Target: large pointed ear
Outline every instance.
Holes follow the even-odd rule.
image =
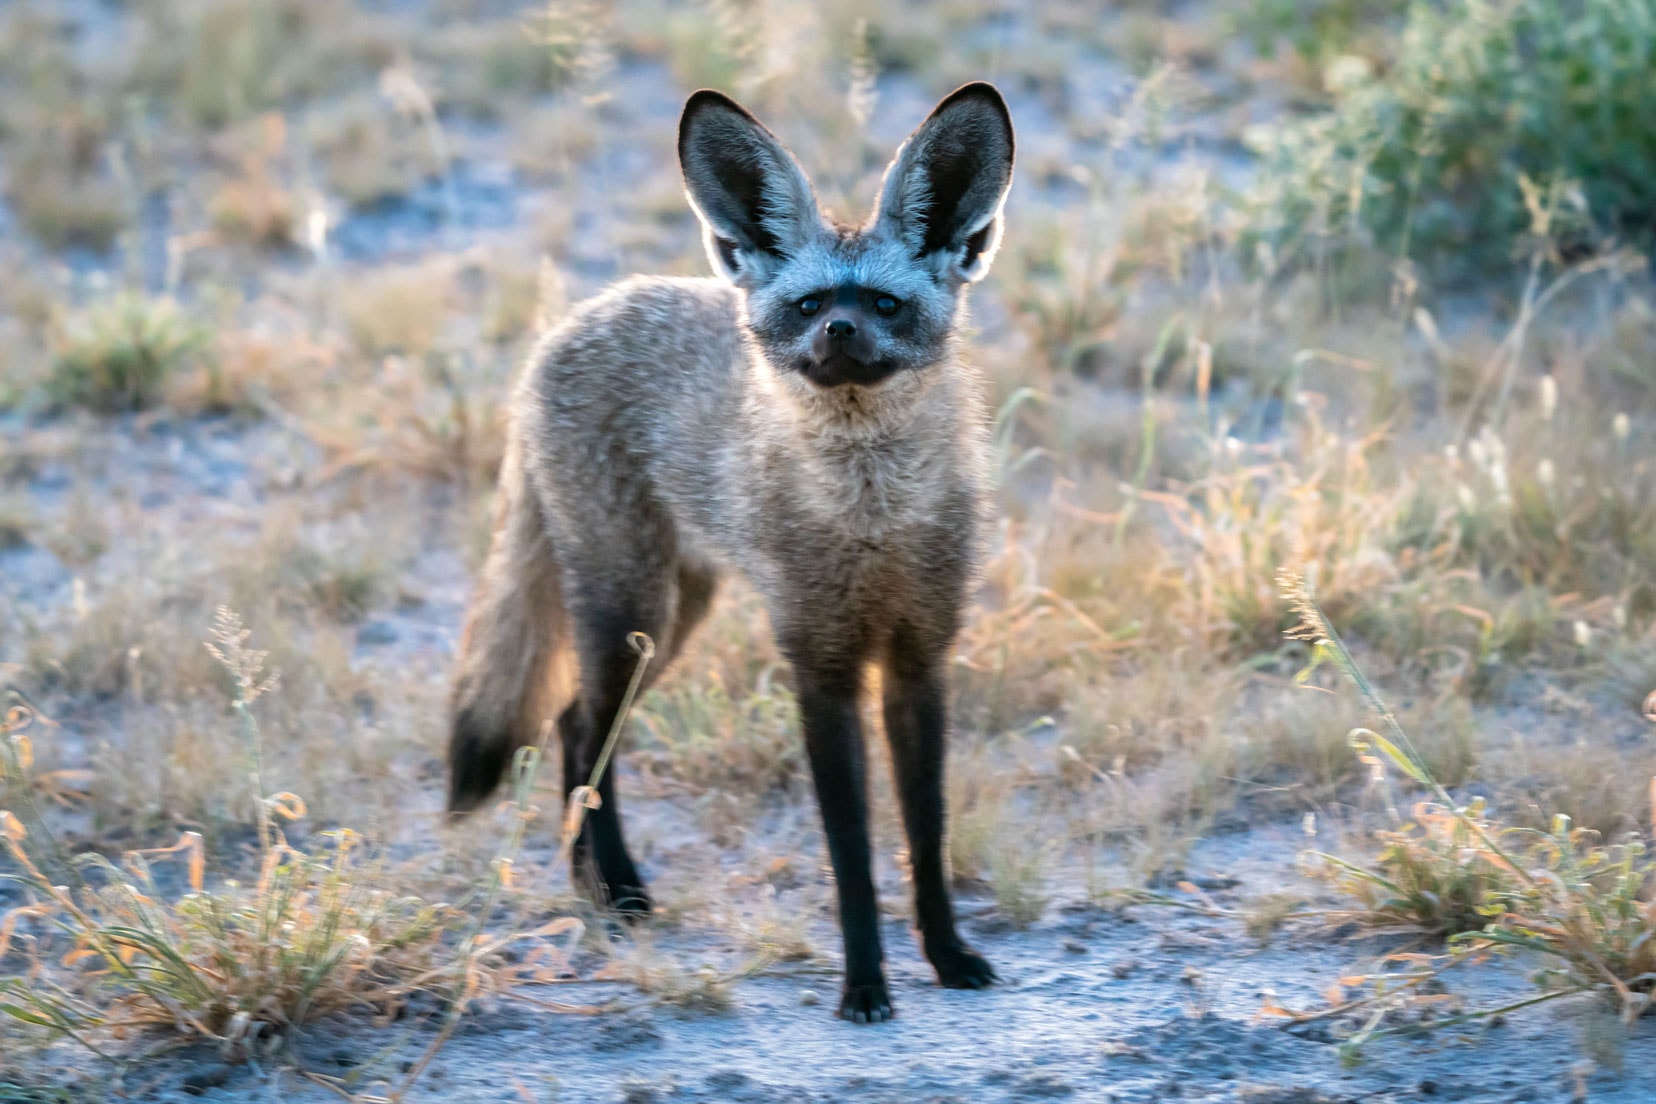
[[[694,93],[687,102],[679,126],[678,151],[687,194],[704,227],[705,248],[716,271],[738,285],[752,287],[763,282],[779,261],[790,256],[821,229],[822,217],[811,185],[799,165],[777,138],[746,110],[722,93],[705,89]]]
[[[1002,234],[1002,206],[1013,176],[1014,136],[1009,112],[999,92],[992,84],[977,82],[962,86],[943,100],[905,142],[886,172],[876,218],[886,231],[906,242],[915,257],[932,263],[940,276],[975,282],[986,274]]]

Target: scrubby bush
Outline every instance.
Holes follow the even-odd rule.
[[[148,299],[133,293],[122,293],[91,307],[71,321],[61,336],[46,388],[55,402],[82,406],[105,412],[140,410],[157,402],[166,380],[182,368],[207,355],[207,332],[186,318],[171,299]]]
[[[1375,22],[1392,22],[1409,7],[1407,0],[1254,0],[1235,17],[1237,29],[1252,40],[1256,49],[1269,56],[1278,42],[1287,45],[1305,62],[1315,65],[1323,63],[1340,54],[1352,51]]]
[[[1656,0],[1454,0],[1446,4],[1416,3],[1411,9],[1390,70],[1378,74],[1367,61],[1350,56],[1331,61],[1326,83],[1334,100],[1330,111],[1254,136],[1268,161],[1257,195],[1256,230],[1280,249],[1302,249],[1323,237],[1366,240],[1388,252],[1439,262],[1485,263],[1502,261],[1545,206],[1551,213],[1549,234],[1578,249],[1605,231],[1647,242],[1656,226],[1656,133],[1646,117],[1656,62]]]

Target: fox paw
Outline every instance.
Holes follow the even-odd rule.
[[[573,866],[572,875],[575,884],[584,888],[589,897],[595,904],[616,914],[625,921],[634,922],[644,919],[653,911],[653,902],[636,871],[629,871],[614,879],[607,878],[591,863],[578,856]]]
[[[619,914],[623,920],[630,922],[639,922],[648,917],[653,912],[653,902],[643,886],[608,886],[606,890],[607,905],[614,912]]]
[[[930,956],[940,983],[944,988],[959,989],[983,989],[998,981],[998,976],[986,959],[961,943]]]
[[[856,1023],[879,1023],[892,1019],[895,1014],[886,985],[883,980],[872,984],[854,985],[847,984],[843,992],[839,1013],[841,1018]]]

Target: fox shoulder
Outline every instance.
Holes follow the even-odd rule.
[[[650,276],[634,276],[622,280],[572,308],[565,317],[543,334],[533,360],[543,363],[571,358],[607,358],[624,363],[642,359],[661,365],[681,357],[731,345],[736,340],[740,306],[738,291],[726,283],[717,279]]]

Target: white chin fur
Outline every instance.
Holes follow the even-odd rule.
[[[847,384],[834,387],[820,387],[798,372],[772,371],[772,376],[781,392],[787,396],[801,421],[828,435],[858,437],[878,432],[887,433],[913,416],[917,404],[935,385],[940,374],[935,367],[925,371],[900,371],[870,385]]]

